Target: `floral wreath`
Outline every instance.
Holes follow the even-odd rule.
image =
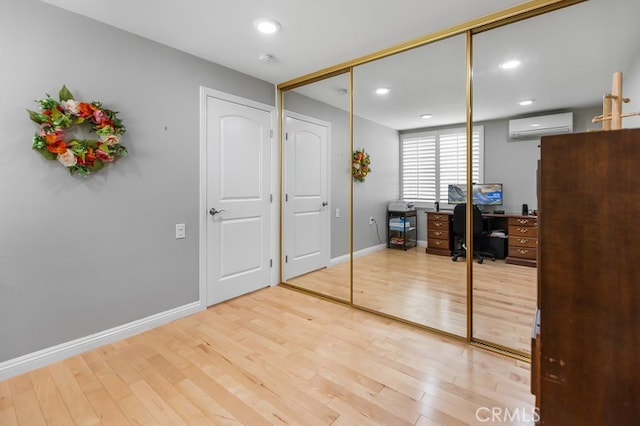
[[[370,156],[366,153],[364,149],[354,151],[352,159],[352,171],[353,177],[356,181],[360,182],[364,182],[366,177],[372,170],[370,167]]]
[[[27,110],[31,120],[40,125],[40,130],[33,138],[33,149],[39,152],[48,160],[57,160],[73,174],[77,173],[82,176],[87,176],[102,169],[106,163],[113,162],[127,155],[127,150],[120,142],[121,137],[127,130],[114,111],[102,108],[101,102],[84,103],[76,101],[67,87],[63,86],[59,93],[59,103],[46,93],[47,98],[35,101],[40,105],[41,113]],[[75,126],[90,122],[91,128],[98,136],[99,140],[91,140],[79,139],[71,137],[70,132]]]

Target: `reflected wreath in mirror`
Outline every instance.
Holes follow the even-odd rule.
[[[59,102],[47,94],[47,98],[35,101],[40,105],[41,112],[27,110],[31,120],[39,125],[40,129],[33,138],[33,149],[39,152],[46,158],[50,160],[57,160],[73,174],[77,173],[82,176],[87,176],[102,169],[106,163],[114,162],[127,155],[127,149],[120,143],[121,137],[126,131],[125,127],[117,116],[117,112],[103,108],[101,102],[95,101],[88,103],[76,101],[67,87],[63,86],[59,93]],[[98,139],[87,139],[82,137],[83,132],[95,132]]]
[[[372,170],[370,167],[370,156],[366,153],[364,149],[354,151],[353,155],[352,164],[352,171],[353,177],[356,181],[360,182],[364,182],[367,176]]]

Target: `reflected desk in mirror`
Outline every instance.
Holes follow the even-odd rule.
[[[538,220],[537,216],[509,214],[483,213],[484,225],[489,236],[482,249],[488,251],[492,251],[496,258],[506,258],[502,255],[505,239],[507,243],[506,263],[537,267],[537,247],[538,243],[537,232],[537,226]],[[453,240],[452,219],[453,211],[442,211],[438,212],[426,211],[427,219],[427,244],[426,253],[445,256],[451,256],[454,245]]]

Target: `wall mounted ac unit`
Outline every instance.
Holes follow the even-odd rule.
[[[563,113],[548,115],[509,120],[509,136],[513,139],[530,139],[539,137],[545,135],[549,135],[565,133],[571,133],[573,130],[573,112]]]

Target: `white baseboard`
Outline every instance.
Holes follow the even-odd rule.
[[[386,248],[386,244],[379,244],[379,245],[368,247],[364,249],[354,252],[354,258],[363,256],[377,252]],[[347,254],[342,256],[337,257],[330,260],[330,267],[335,266],[342,263],[348,262],[350,260],[350,256],[351,255]]]
[[[417,246],[420,247],[427,247],[427,241],[425,240],[418,240],[417,242]]]
[[[202,304],[198,301],[185,305],[122,325],[38,351],[28,354],[0,363],[0,382],[16,376],[80,354],[107,344],[113,343],[126,338],[160,326],[175,320],[194,314],[203,310]]]

